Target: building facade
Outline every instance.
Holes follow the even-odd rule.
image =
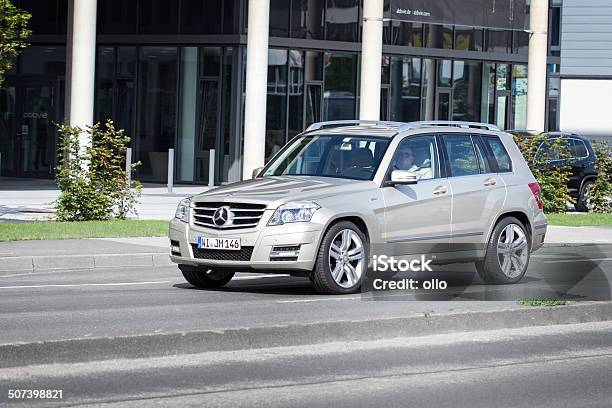
[[[136,176],[143,181],[166,181],[169,149],[174,149],[175,182],[209,183],[210,151],[214,149],[215,184],[241,180],[244,133],[245,72],[247,61],[247,0],[97,0],[94,119],[98,121],[111,119],[132,138],[133,161],[143,162]],[[525,128],[527,107],[527,63],[529,36],[527,32],[384,21],[380,111],[381,119],[401,121],[441,119],[468,120],[493,123],[504,129]],[[270,0],[265,153],[266,159],[311,123],[322,120],[353,119],[358,116],[360,100],[361,25],[363,9],[361,0]],[[57,155],[57,135],[53,123],[63,121],[68,110],[66,71],[71,16],[69,0],[14,0],[17,5],[32,12],[32,40],[0,89],[0,131],[1,175],[52,177]],[[549,85],[547,123],[549,130],[558,130],[560,4],[550,4],[549,45]]]

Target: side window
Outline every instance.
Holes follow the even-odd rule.
[[[480,170],[480,173],[490,173],[492,172],[489,161],[485,153],[485,150],[481,143],[480,138],[473,136],[472,138],[475,147]]]
[[[431,135],[426,136],[408,137],[401,141],[396,151],[392,162],[390,171],[395,170],[407,170],[416,173],[419,180],[431,179],[440,177],[439,173],[438,158],[435,136]]]
[[[502,173],[505,172],[512,172],[512,165],[510,157],[505,148],[503,144],[499,138],[494,136],[486,136],[482,138],[488,146],[492,153],[498,168],[497,171]]]
[[[479,174],[479,167],[478,162],[471,138],[469,135],[445,135],[443,138],[444,142],[444,146],[447,154],[448,162],[447,166],[451,177],[463,176]]]
[[[577,139],[571,139],[571,147],[572,157],[577,158],[584,158],[589,156],[589,152],[583,140]]]

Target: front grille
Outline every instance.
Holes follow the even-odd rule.
[[[193,210],[193,219],[195,225],[216,229],[231,229],[255,227],[259,222],[267,206],[263,204],[237,203],[218,202],[195,202]],[[231,224],[219,226],[213,222],[213,216],[218,209],[224,206],[228,206],[233,216],[233,220]]]
[[[224,250],[206,249],[202,249],[198,248],[197,244],[192,244],[193,254],[194,258],[199,259],[221,260],[226,261],[250,261],[253,250],[254,247],[243,247],[239,250]]]

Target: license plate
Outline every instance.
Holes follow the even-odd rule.
[[[202,249],[225,250],[241,250],[241,245],[239,238],[216,238],[198,237],[198,248]]]

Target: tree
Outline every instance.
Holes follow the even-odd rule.
[[[0,0],[0,87],[4,79],[4,73],[12,68],[15,60],[19,54],[28,44],[26,41],[31,35],[31,31],[28,27],[28,23],[31,17],[31,14],[14,6],[11,0]]]

